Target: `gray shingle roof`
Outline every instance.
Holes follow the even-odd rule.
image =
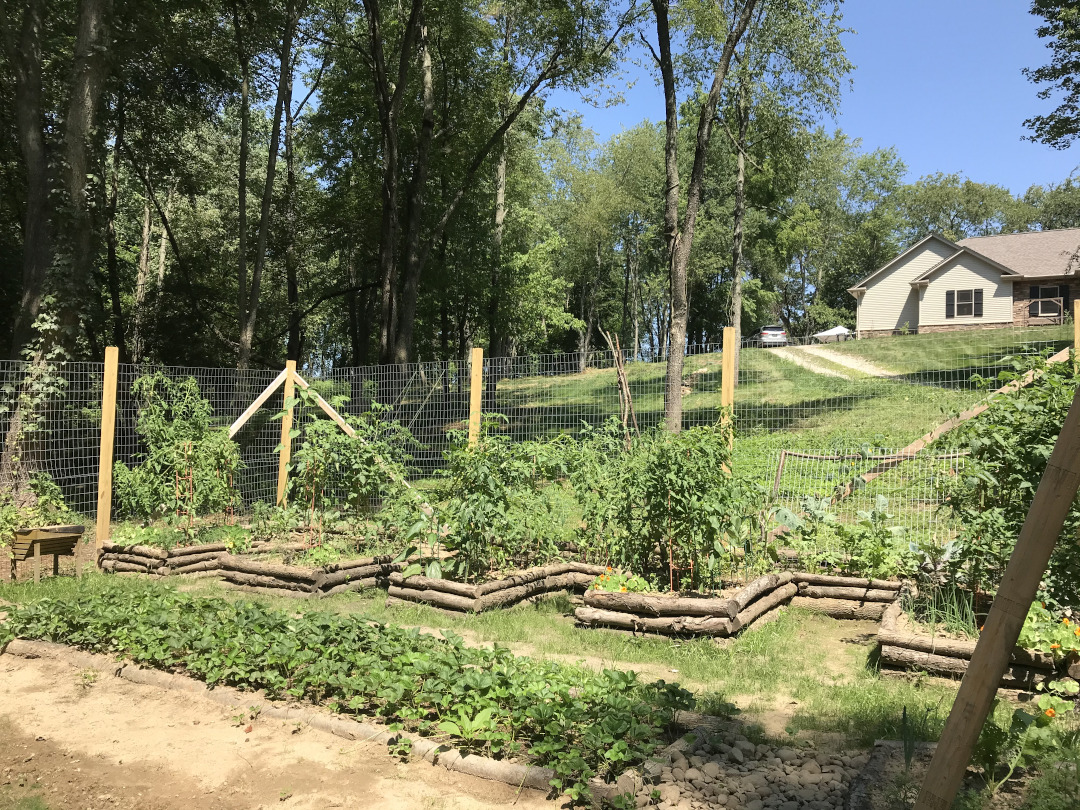
[[[968,238],[957,242],[960,246],[968,248],[999,263],[1026,277],[1048,277],[1076,273],[1080,268],[1080,228],[1074,228]]]

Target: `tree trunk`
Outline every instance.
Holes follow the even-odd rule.
[[[667,429],[676,432],[682,429],[682,378],[688,316],[687,273],[696,220],[704,196],[704,172],[719,97],[736,47],[748,25],[757,0],[744,0],[734,8],[734,18],[716,67],[711,87],[700,112],[696,135],[694,160],[689,183],[685,213],[681,229],[679,223],[680,182],[677,151],[679,119],[671,47],[667,0],[652,0],[660,49],[659,60],[664,89],[666,130],[665,147],[666,188],[664,206],[665,240],[669,269],[671,312],[669,331],[669,349],[665,377],[665,422]]]
[[[734,216],[732,262],[732,287],[730,320],[736,336],[735,351],[735,380],[736,386],[738,380],[739,358],[742,334],[742,271],[745,205],[746,158],[745,154],[749,122],[749,105],[747,81],[745,73],[741,76],[736,98],[737,137],[736,178],[734,200]]]
[[[279,74],[269,147],[269,155],[261,205],[256,250],[248,294],[246,310],[240,334],[238,358],[238,368],[245,369],[249,366],[260,297],[261,278],[265,263],[277,162],[281,135],[281,126],[286,95],[291,88],[292,54],[292,43],[297,21],[298,10],[292,1],[286,4],[286,18],[279,56]]]
[[[45,290],[46,279],[52,260],[51,224],[53,215],[49,192],[48,160],[44,135],[45,127],[41,70],[41,38],[44,21],[44,0],[29,0],[24,7],[18,33],[8,28],[14,20],[0,21],[3,30],[5,51],[14,76],[14,96],[16,129],[27,177],[26,217],[24,221],[22,287],[18,309],[15,313],[9,357],[14,360],[20,360],[24,350],[29,348],[34,338],[34,323],[39,313]]]
[[[250,57],[245,39],[238,6],[234,0],[233,14],[234,38],[241,76],[240,95],[240,136],[238,166],[238,195],[237,296],[237,325],[238,335],[242,334],[245,326],[248,295],[247,288],[247,170],[249,151],[250,127]],[[164,228],[162,238],[164,243]]]
[[[396,82],[391,83],[387,70],[383,45],[381,10],[379,0],[363,0],[368,19],[370,59],[383,146],[382,163],[383,176],[381,193],[382,203],[380,231],[379,266],[381,285],[380,350],[380,362],[392,363],[397,335],[397,254],[399,223],[398,207],[399,163],[399,115],[406,87],[413,46],[422,13],[422,0],[413,0],[409,18],[403,31]]]
[[[290,69],[287,74],[288,84],[285,95],[284,111],[286,122],[284,140],[284,149],[286,168],[286,185],[284,207],[285,262],[287,295],[288,319],[287,359],[298,361],[301,353],[301,332],[296,245],[297,235],[295,150],[294,149],[294,119],[291,100],[293,89],[293,75]]]
[[[67,186],[71,216],[71,291],[62,305],[63,319],[70,325],[77,323],[79,299],[86,297],[90,290],[95,256],[93,223],[91,216],[92,206],[89,199],[88,177],[91,173],[90,158],[90,140],[107,73],[106,57],[109,40],[106,18],[111,8],[111,0],[80,0],[71,91],[66,113],[64,137]]]
[[[397,318],[398,330],[393,349],[393,361],[400,364],[408,363],[412,354],[416,311],[421,273],[423,269],[421,241],[421,229],[425,207],[425,195],[434,127],[434,89],[432,60],[428,42],[428,30],[421,13],[419,24],[418,46],[421,71],[422,103],[422,120],[413,177],[410,188],[407,213],[405,248],[405,271],[399,313]]]
[[[121,91],[117,103],[117,120],[113,150],[112,173],[107,210],[106,240],[107,244],[107,274],[110,293],[113,324],[113,344],[118,347],[120,362],[130,362],[125,339],[120,286],[120,276],[118,264],[116,222],[120,168],[120,156],[124,139],[125,116],[123,91]]]
[[[142,225],[140,248],[137,271],[134,306],[134,318],[132,342],[132,361],[138,363],[142,357],[142,327],[144,315],[144,306],[147,286],[149,279],[149,246],[151,234],[151,212],[149,200],[145,200]]]

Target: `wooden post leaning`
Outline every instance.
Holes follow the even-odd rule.
[[[296,377],[296,360],[287,360],[283,392],[283,405],[285,413],[282,418],[278,475],[276,497],[276,503],[284,506],[288,474],[288,468],[291,458],[291,433],[293,424],[294,410],[293,404],[288,401],[294,396],[294,381]]]
[[[1035,495],[998,591],[947,721],[915,806],[915,810],[949,810],[958,790],[1019,634],[1066,517],[1080,485],[1080,393],[1078,389]]]
[[[109,538],[111,519],[113,456],[114,448],[118,370],[118,348],[111,346],[106,348],[103,380],[101,425],[95,542],[99,550]]]
[[[468,434],[468,442],[470,446],[475,446],[479,440],[481,421],[483,374],[483,348],[473,348],[471,352],[470,395]]]
[[[729,449],[731,449],[733,441],[733,426],[729,420],[733,420],[734,412],[734,398],[736,367],[736,358],[738,337],[734,327],[725,327],[723,331],[721,390],[721,407],[731,409],[725,417],[729,431]]]

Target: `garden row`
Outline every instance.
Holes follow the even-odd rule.
[[[782,572],[762,576],[727,596],[614,592],[597,587],[607,568],[572,561],[530,569],[508,577],[475,584],[401,573],[406,563],[393,561],[387,556],[366,558],[310,568],[259,561],[228,553],[224,547],[205,546],[164,550],[151,547],[109,545],[98,559],[102,570],[163,576],[186,574],[217,575],[229,583],[262,593],[307,598],[375,588],[386,589],[390,601],[414,602],[454,612],[477,613],[504,608],[556,592],[584,593],[584,604],[576,608],[573,615],[580,625],[662,635],[731,637],[788,605],[840,619],[879,621],[880,664],[885,667],[917,670],[947,677],[962,677],[975,649],[976,641],[931,635],[909,621],[900,601],[912,591],[900,582],[800,572]],[[1017,647],[1000,685],[1006,688],[1033,689],[1040,683],[1062,675],[1080,679],[1080,655],[1063,656]]]

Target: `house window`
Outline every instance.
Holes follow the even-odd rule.
[[[1056,286],[1042,286],[1032,287],[1032,303],[1030,309],[1030,314],[1037,317],[1059,317],[1062,312],[1062,287]]]
[[[968,290],[946,290],[946,318],[961,317],[983,317],[983,289],[970,289]]]

